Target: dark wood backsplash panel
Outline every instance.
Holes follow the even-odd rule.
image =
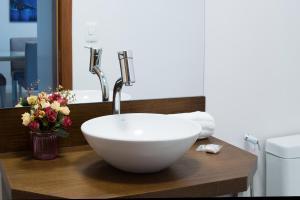
[[[123,101],[121,105],[121,113],[155,113],[168,114],[186,112],[201,111],[205,111],[205,97],[187,97],[185,98],[157,99],[145,100]],[[27,150],[29,149],[29,142],[28,129],[21,124],[21,114],[28,111],[28,108],[14,108],[10,109],[0,109],[0,153],[7,152]],[[76,104],[70,105],[71,117],[73,121],[73,126],[69,129],[70,135],[68,138],[60,140],[60,146],[73,146],[87,144],[81,132],[80,128],[82,123],[89,119],[100,116],[109,115],[112,113],[112,102],[106,103]]]

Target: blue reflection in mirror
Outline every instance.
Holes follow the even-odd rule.
[[[37,0],[10,0],[10,9],[9,7],[10,13],[10,21],[13,22],[36,22],[37,20]]]

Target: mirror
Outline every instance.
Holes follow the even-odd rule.
[[[203,92],[204,66],[204,0],[87,0],[73,0],[73,88],[77,94],[76,97],[80,99],[78,102],[101,101],[101,87],[98,77],[89,72],[89,50],[83,46],[90,46],[103,49],[101,60],[101,66],[107,79],[111,97],[114,85],[117,79],[121,77],[120,67],[117,52],[123,50],[132,50],[133,54],[133,62],[136,82],[131,87],[123,87],[122,92],[122,100],[149,99],[195,96],[201,96],[205,93]]]
[[[11,53],[9,40],[13,37],[31,37],[36,38],[37,48],[37,78],[40,82],[36,92],[47,89],[49,87],[55,88],[59,83],[68,89],[72,89],[76,97],[75,103],[93,103],[102,101],[99,77],[89,71],[90,51],[83,47],[88,46],[102,49],[101,66],[107,80],[110,93],[108,100],[112,100],[112,92],[115,83],[121,76],[120,66],[118,56],[119,51],[128,50],[132,51],[135,80],[133,85],[122,89],[121,100],[128,100],[167,98],[179,97],[204,96],[204,0],[70,0],[46,0],[42,1],[32,0],[0,0],[2,4],[0,14],[3,25],[7,31],[0,32],[0,39],[4,45],[0,45],[0,52],[9,59],[13,59],[16,54]],[[0,96],[5,98],[5,105],[0,107],[10,107],[14,106],[12,89],[14,84],[11,74],[11,62],[0,58]],[[11,22],[10,2],[22,2],[27,4],[37,1],[37,22],[32,21],[24,22]],[[17,98],[21,95],[26,95],[26,89],[17,81]],[[2,74],[5,79],[5,91],[2,90],[1,80]],[[20,15],[25,8],[21,6]],[[26,57],[23,51],[22,57]]]
[[[0,101],[0,108],[10,107],[14,107],[20,96],[26,95],[27,89],[32,88],[34,92],[46,90],[50,87],[56,87],[57,83],[56,38],[56,0],[45,0],[41,1],[33,0],[0,0],[1,5],[0,10],[0,23],[3,30],[0,33]]]

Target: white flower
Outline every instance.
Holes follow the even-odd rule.
[[[36,111],[39,107],[40,106],[36,104],[35,106],[34,104],[34,108]]]
[[[64,114],[65,115],[69,115],[70,113],[70,111],[68,107],[66,106],[62,107],[60,107],[60,112]]]
[[[49,104],[51,103],[44,101],[46,100],[41,100],[41,104],[40,102],[42,109],[52,106]]]
[[[22,114],[22,118],[23,122],[21,123],[25,126],[28,126],[29,125],[31,121],[31,117],[29,113],[28,112],[24,112],[26,113]]]
[[[57,112],[60,110],[60,103],[56,101],[55,101],[51,104],[51,108]]]
[[[14,107],[18,108],[19,107],[24,107],[19,103]]]

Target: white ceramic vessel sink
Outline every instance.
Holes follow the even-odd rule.
[[[92,148],[106,161],[115,167],[125,171],[137,173],[147,173],[156,172],[168,167],[181,157],[194,143],[196,141],[201,130],[201,126],[192,121],[171,116],[159,114],[137,114],[134,113],[130,114],[110,115],[96,118],[89,120],[82,124],[81,129],[86,139]]]
[[[74,104],[81,103],[89,103],[102,102],[102,95],[101,90],[72,90],[71,93],[74,94],[75,94],[75,98],[76,98],[74,102],[73,102]],[[121,94],[121,100],[124,101],[132,99],[130,98],[132,97],[128,94],[123,92]],[[110,91],[110,94],[109,101],[112,101],[112,97],[113,91]]]

